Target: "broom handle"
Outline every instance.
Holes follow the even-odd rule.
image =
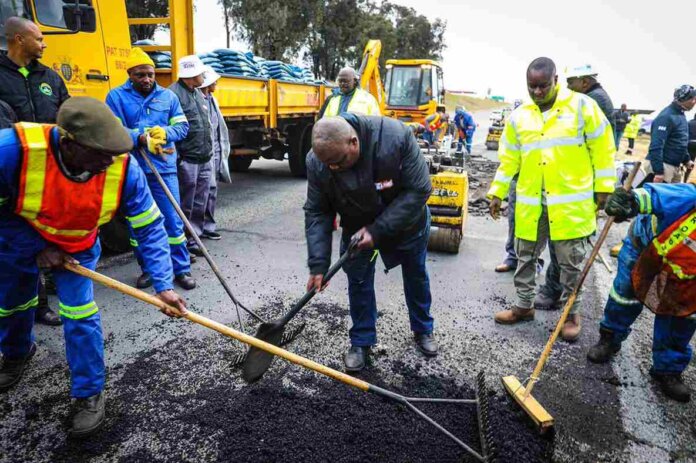
[[[553,345],[561,331],[564,324],[582,286],[603,244],[614,221],[614,216],[609,216],[597,240],[594,245],[588,260],[586,262],[574,289],[565,305],[554,331],[548,340],[541,356],[539,359],[528,384],[524,392],[524,398],[529,396],[535,384],[538,380],[542,370],[546,363],[551,352]],[[634,166],[623,186],[626,191],[630,191],[634,179],[640,168],[641,162],[639,161]]]
[[[227,326],[188,310],[183,317],[193,322],[206,327],[226,336],[255,347],[326,376],[330,377],[339,381],[367,392],[372,392],[373,387],[369,383],[290,352],[274,345],[245,334]],[[178,313],[178,310],[156,297],[106,276],[78,265],[68,263],[64,266],[68,270],[132,297],[152,305],[160,309],[169,309]]]

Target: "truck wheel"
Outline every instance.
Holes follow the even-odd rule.
[[[121,213],[118,213],[111,221],[101,226],[100,229],[99,235],[101,243],[106,250],[118,254],[127,252],[131,250],[130,241],[130,236],[127,221]]]
[[[253,158],[249,156],[229,156],[228,160],[229,170],[235,172],[247,172],[253,160]]]
[[[311,146],[311,136],[313,124],[301,125],[297,124],[288,128],[288,144],[290,148],[289,155],[289,165],[291,173],[297,177],[306,177],[306,156]]]

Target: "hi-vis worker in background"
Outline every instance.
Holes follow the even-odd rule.
[[[618,269],[604,309],[604,316],[600,324],[600,341],[586,354],[589,360],[596,363],[605,363],[621,349],[621,344],[629,335],[632,326],[646,304],[655,314],[652,354],[653,364],[650,373],[668,397],[681,402],[689,402],[691,393],[680,376],[691,360],[693,349],[689,344],[696,330],[696,184],[665,185],[661,184],[648,184],[643,188],[628,192],[620,188],[610,197],[605,211],[620,222],[638,215],[631,225],[618,257]]]
[[[444,127],[449,120],[449,116],[444,109],[438,109],[436,113],[426,117],[425,122],[425,131],[423,134],[423,139],[427,141],[432,146],[438,147],[441,134]]]
[[[63,323],[67,358],[72,380],[71,395],[76,398],[76,412],[72,419],[71,436],[81,437],[93,433],[104,421],[104,389],[105,373],[103,342],[99,309],[94,299],[92,281],[62,268],[65,263],[77,263],[94,270],[100,255],[98,227],[112,218],[119,208],[124,212],[140,245],[145,267],[152,276],[154,288],[159,298],[185,312],[185,301],[172,290],[172,265],[162,216],[153,199],[142,171],[127,153],[134,147],[131,137],[105,104],[93,98],[73,97],[64,103],[58,113],[57,126],[47,124],[19,123],[13,128],[0,131],[0,350],[4,356],[0,371],[0,393],[19,383],[28,362],[37,350],[33,334],[34,312],[38,303],[37,288],[39,268],[53,268]],[[166,315],[179,316],[182,312],[173,312]]]
[[[333,116],[343,113],[351,113],[359,115],[377,116],[381,115],[379,105],[373,95],[366,91],[358,88],[359,80],[359,76],[353,68],[345,67],[338,72],[337,81],[339,88],[339,93],[332,95],[326,100],[319,113],[318,118]]]
[[[612,130],[608,121],[595,101],[587,96],[562,88],[558,84],[555,64],[549,58],[538,58],[531,63],[527,71],[527,86],[532,101],[515,109],[509,118],[501,137],[499,151],[500,165],[488,193],[491,215],[498,219],[502,199],[507,197],[510,183],[517,174],[515,221],[515,249],[518,259],[514,282],[517,292],[517,301],[512,308],[495,314],[495,321],[504,324],[511,324],[534,318],[535,277],[537,260],[550,238],[560,264],[560,279],[563,289],[561,300],[565,302],[576,285],[588,247],[588,238],[596,229],[596,211],[603,206],[616,181],[614,163],[615,150]],[[562,330],[562,337],[568,341],[576,340],[580,332],[579,301],[576,301]]]

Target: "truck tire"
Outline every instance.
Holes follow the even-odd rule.
[[[298,124],[289,127],[288,130],[289,160],[290,171],[294,176],[303,178],[306,177],[306,156],[311,148],[311,137],[313,124]]]
[[[101,243],[105,249],[112,253],[118,254],[127,252],[131,250],[130,239],[130,234],[126,218],[119,212],[111,221],[101,226],[100,229],[99,235]]]
[[[228,161],[229,170],[233,172],[247,172],[254,158],[250,156],[229,156]]]

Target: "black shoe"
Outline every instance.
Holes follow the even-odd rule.
[[[188,246],[188,250],[190,254],[201,257],[205,256],[204,255],[202,249],[196,245],[192,246]]]
[[[151,276],[147,273],[144,272],[137,280],[136,283],[136,287],[140,289],[143,289],[151,287],[153,283],[152,282]]]
[[[190,290],[196,288],[196,281],[192,277],[190,273],[181,273],[183,274],[176,275],[175,278],[176,283],[181,287],[186,290]]]
[[[613,332],[605,329],[600,328],[600,338],[597,344],[590,348],[587,354],[587,359],[594,363],[602,364],[608,362],[612,356],[621,350],[621,344],[616,345],[613,341]]]
[[[69,432],[71,437],[78,438],[89,436],[98,430],[104,422],[105,416],[105,403],[104,392],[85,398],[77,399],[75,403],[75,413],[72,419],[72,427]]]
[[[681,374],[659,374],[651,371],[650,374],[658,383],[663,393],[668,397],[674,400],[685,403],[690,401],[690,397],[691,393],[688,387],[684,383]]]
[[[62,325],[62,321],[59,315],[57,314],[48,307],[47,302],[44,302],[45,305],[40,304],[37,308],[35,314],[35,322],[41,324],[52,326],[58,326]]]
[[[351,346],[347,353],[344,356],[344,362],[346,371],[355,373],[363,370],[366,364],[370,349],[369,347],[355,346]]]
[[[222,236],[218,233],[216,232],[212,232],[204,231],[202,237],[211,240],[221,240]]]
[[[438,352],[438,346],[436,342],[432,333],[414,333],[414,336],[417,348],[427,357],[435,357]]]
[[[29,353],[23,357],[15,359],[4,358],[2,367],[0,369],[0,392],[5,392],[17,384],[21,379],[24,373],[26,366],[31,358],[36,354],[36,344],[32,344]]]
[[[189,254],[190,264],[196,263],[197,259],[195,255],[191,254]]]
[[[535,297],[533,304],[534,308],[538,310],[560,310],[560,296],[555,298],[548,295],[542,291],[539,291]]]

